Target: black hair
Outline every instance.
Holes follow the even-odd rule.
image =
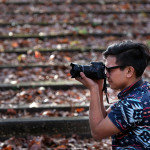
[[[149,63],[150,59],[150,53],[149,49],[145,44],[131,41],[121,41],[123,42],[112,44],[114,45],[110,45],[103,54],[105,59],[109,56],[111,55],[116,57],[116,63],[121,66],[132,66],[135,70],[136,74],[136,78],[137,77],[143,76],[142,75],[145,69]]]

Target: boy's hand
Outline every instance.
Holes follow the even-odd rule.
[[[85,76],[86,75],[82,72],[80,72],[80,76],[82,77],[77,77],[76,80],[80,82],[90,90],[94,89],[92,88],[98,88],[96,87],[100,88],[98,87],[103,87],[103,80],[93,80]]]

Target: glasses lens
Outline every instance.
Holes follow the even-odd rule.
[[[117,68],[121,68],[123,66],[115,66],[113,67],[106,67],[106,70],[109,74],[111,71],[112,70]]]

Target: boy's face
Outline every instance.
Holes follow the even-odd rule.
[[[114,56],[108,56],[105,62],[105,65],[107,69],[108,67],[108,71],[106,68],[106,74],[108,82],[109,82],[110,88],[117,90],[122,90],[127,87],[128,82],[126,76],[126,69],[122,70],[121,71],[119,67],[118,68],[115,66],[120,66],[117,64],[116,63],[116,57]],[[109,69],[109,68],[112,67],[116,67],[117,68]]]

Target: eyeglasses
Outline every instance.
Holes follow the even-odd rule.
[[[115,66],[113,67],[106,67],[106,70],[109,74],[111,71],[112,70],[118,68],[124,68],[126,66]]]

